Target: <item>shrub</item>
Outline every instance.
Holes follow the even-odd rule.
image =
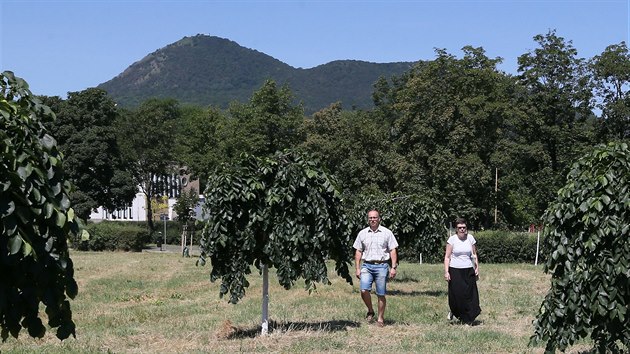
[[[89,240],[81,242],[79,249],[83,250],[100,251],[112,251],[116,250],[129,251],[141,251],[145,244],[149,242],[149,234],[146,228],[124,222],[111,222],[105,221],[88,225],[87,229],[90,234]]]
[[[477,232],[473,234],[477,242],[477,246],[480,262],[485,263],[534,263],[536,256],[537,233],[498,231],[492,231],[485,231]],[[539,261],[543,261],[542,260],[539,253]]]

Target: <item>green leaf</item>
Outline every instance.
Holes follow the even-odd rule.
[[[81,229],[81,238],[80,236],[81,241],[88,241],[90,238],[90,234],[87,230],[83,229],[82,231]]]
[[[9,249],[9,254],[13,255],[18,253],[21,249],[23,244],[23,240],[22,239],[19,235],[15,235],[15,236],[10,237],[8,241]]]
[[[65,214],[61,212],[57,212],[56,215],[57,216],[56,225],[61,228],[65,226],[67,219]]]

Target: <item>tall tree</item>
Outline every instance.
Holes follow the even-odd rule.
[[[149,99],[134,110],[122,114],[118,122],[119,139],[125,158],[132,163],[131,169],[135,183],[139,186],[147,201],[147,219],[150,230],[154,231],[152,201],[157,197],[163,196],[165,192],[161,183],[157,183],[159,177],[167,174],[174,173],[177,168],[173,146],[175,126],[179,119],[181,114],[178,102],[171,99]]]
[[[306,138],[300,147],[321,160],[328,170],[339,179],[344,192],[354,193],[361,192],[391,192],[394,188],[398,164],[400,158],[395,152],[393,143],[389,137],[389,124],[378,120],[380,116],[362,111],[343,111],[340,103],[335,103],[327,108],[315,113],[311,119],[307,119],[301,128]]]
[[[630,138],[630,53],[625,42],[619,44],[611,45],[606,48],[603,53],[593,58],[592,65],[595,80],[597,84],[596,88],[601,101],[598,106],[602,112],[601,127],[601,134],[600,139],[605,140],[621,140]]]
[[[227,123],[226,116],[219,110],[213,107],[205,108],[193,106],[184,106],[181,110],[181,117],[176,127],[176,131],[174,148],[177,160],[181,162],[188,170],[192,175],[199,178],[203,181],[207,180],[209,172],[213,170],[216,166],[225,160],[222,147],[223,144],[222,135],[227,128]]]
[[[76,188],[69,195],[78,216],[84,219],[88,219],[91,211],[102,205],[110,211],[129,205],[135,196],[137,188],[133,181],[126,162],[122,157],[115,134],[114,122],[118,114],[114,101],[101,89],[92,88],[79,92],[70,92],[67,100],[63,101],[56,97],[44,98],[44,103],[49,103],[58,118],[47,125],[51,133],[58,141],[60,150],[65,156],[65,171],[67,177]]]
[[[411,71],[406,81],[395,95],[391,95],[394,99],[393,106],[400,116],[395,122],[394,129],[399,153],[407,158],[405,175],[398,180],[408,185],[405,189],[414,189],[419,192],[433,191],[447,210],[448,217],[464,216],[476,225],[489,225],[492,221],[494,174],[491,157],[497,142],[505,113],[510,107],[505,87],[510,84],[509,79],[495,68],[501,58],[489,59],[482,48],[463,47],[464,57],[460,60],[443,50],[437,50],[437,58],[431,62],[419,64]]]
[[[592,112],[593,104],[593,85],[584,59],[577,56],[577,52],[572,43],[559,36],[553,30],[544,35],[536,35],[534,39],[540,47],[518,57],[518,81],[526,90],[527,95],[523,104],[527,107],[529,118],[534,130],[534,135],[542,144],[549,161],[549,168],[554,179],[548,183],[546,188],[551,196],[561,186],[563,177],[574,160],[581,154],[583,150],[594,142],[594,117]]]
[[[12,72],[6,71],[0,74],[0,227],[2,232],[0,238],[0,335],[4,341],[11,335],[17,338],[22,328],[27,329],[30,336],[42,339],[46,330],[39,316],[40,302],[44,306],[49,327],[57,328],[56,335],[62,340],[75,335],[75,327],[68,299],[77,296],[78,288],[73,276],[73,264],[68,252],[67,237],[80,231],[80,226],[68,198],[72,186],[65,178],[63,167],[63,156],[58,150],[56,141],[47,132],[44,123],[54,120],[54,113],[33,96],[24,80],[17,78]]]

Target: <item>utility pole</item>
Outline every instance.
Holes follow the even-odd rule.
[[[495,203],[494,222],[495,226],[497,222],[498,211],[497,210],[497,204],[498,180],[498,168],[495,168]]]

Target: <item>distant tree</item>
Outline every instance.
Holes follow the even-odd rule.
[[[30,93],[27,83],[8,70],[0,74],[0,225],[2,232],[0,239],[0,334],[4,342],[10,335],[17,338],[22,328],[27,329],[30,336],[42,339],[46,330],[39,316],[40,302],[44,306],[49,327],[57,328],[56,335],[62,340],[75,335],[75,328],[68,298],[74,299],[78,291],[74,277],[73,264],[68,252],[67,239],[71,234],[76,234],[81,230],[69,198],[71,187],[64,174],[62,154],[58,150],[56,141],[47,132],[44,123],[54,120],[54,113]]]
[[[56,113],[57,119],[47,125],[51,133],[58,141],[60,150],[65,156],[64,168],[67,177],[76,188],[69,195],[78,217],[88,219],[91,211],[101,206],[111,211],[129,205],[135,196],[137,188],[128,169],[128,164],[123,159],[116,139],[114,122],[118,114],[115,103],[103,90],[91,88],[80,92],[69,92],[67,101],[61,100],[57,97],[43,98],[45,104],[50,102],[52,110]]]
[[[494,171],[492,159],[505,117],[511,108],[507,89],[512,82],[496,68],[501,58],[488,59],[483,48],[463,47],[464,55],[460,60],[443,50],[436,50],[436,60],[417,65],[400,85],[393,86],[397,92],[386,95],[396,115],[392,129],[397,148],[397,153],[405,157],[404,163],[399,163],[398,189],[418,193],[433,193],[446,210],[449,217],[464,216],[477,226],[482,225],[489,226],[492,222],[492,210],[494,206]],[[384,113],[391,109],[379,105],[378,110]]]
[[[348,266],[351,260],[349,227],[343,209],[341,197],[333,179],[323,171],[319,165],[303,155],[287,150],[267,157],[244,156],[241,161],[232,165],[223,165],[210,179],[205,193],[206,199],[204,206],[208,216],[202,235],[199,264],[205,264],[207,258],[212,263],[211,282],[221,278],[220,297],[229,293],[231,303],[237,303],[245,294],[245,289],[250,285],[246,278],[253,264],[263,273],[263,334],[266,330],[267,308],[267,267],[275,267],[278,281],[288,290],[300,276],[305,279],[306,289],[313,290],[316,282],[328,283],[326,260],[335,260],[337,273],[352,284]]]
[[[156,183],[158,177],[175,172],[177,165],[173,148],[175,125],[179,120],[181,113],[177,101],[170,99],[148,99],[137,108],[121,115],[117,125],[119,140],[124,156],[131,164],[131,170],[135,183],[139,186],[147,201],[147,220],[150,231],[154,230],[152,202],[156,197],[162,197],[165,192],[160,184]]]
[[[598,106],[602,112],[601,126],[602,126],[600,139],[607,141],[610,140],[630,139],[630,53],[625,42],[621,42],[620,44],[608,46],[603,53],[593,58],[592,65],[597,91],[602,100]]]
[[[532,144],[541,144],[548,164],[539,169],[546,169],[544,175],[550,178],[537,186],[544,196],[545,204],[553,198],[563,182],[563,178],[573,162],[580,156],[585,149],[593,144],[595,135],[595,124],[593,112],[593,84],[585,60],[578,57],[578,53],[571,42],[559,36],[553,30],[544,35],[535,35],[534,39],[540,47],[518,57],[518,83],[526,89],[520,104],[527,108],[528,122],[533,139]]]
[[[264,156],[271,155],[278,151],[295,147],[302,139],[297,128],[303,123],[304,115],[302,107],[294,105],[292,94],[287,86],[278,88],[274,81],[268,80],[259,90],[254,93],[250,101],[246,105],[235,102],[229,107],[229,125],[220,139],[224,142],[223,156],[230,158],[236,158],[243,152],[257,156]]]
[[[335,103],[327,108],[315,113],[312,118],[305,121],[301,129],[306,140],[299,147],[317,157],[331,173],[338,178],[344,191],[349,193],[368,192],[389,192],[394,189],[398,165],[401,157],[396,154],[393,142],[389,137],[389,124],[378,120],[378,116],[362,111],[343,111],[340,103]],[[364,173],[368,170],[372,173]]]
[[[204,108],[192,106],[186,106],[181,108],[181,117],[175,129],[176,134],[174,148],[176,155],[176,159],[184,165],[189,173],[203,181],[207,180],[209,172],[213,170],[216,166],[225,160],[223,149],[223,145],[222,132],[226,130],[227,123],[225,114],[216,108]]]
[[[433,262],[439,261],[446,233],[445,223],[446,215],[442,210],[442,206],[437,202],[435,198],[428,195],[410,194],[406,195],[398,192],[390,193],[371,194],[363,193],[347,199],[350,223],[353,227],[353,235],[357,234],[361,229],[367,226],[365,217],[368,211],[374,209],[379,210],[382,220],[382,224],[392,230],[399,244],[398,255],[400,260],[404,260],[414,262],[420,259],[424,261]]]
[[[548,254],[544,270],[551,275],[551,289],[543,301],[534,324],[535,332],[529,343],[546,342],[546,353],[555,353],[557,349],[563,351],[578,340],[589,336],[594,342],[598,353],[627,353],[630,349],[630,274],[630,150],[625,142],[598,146],[575,163],[567,176],[566,185],[558,191],[557,198],[545,213],[544,250]]]

